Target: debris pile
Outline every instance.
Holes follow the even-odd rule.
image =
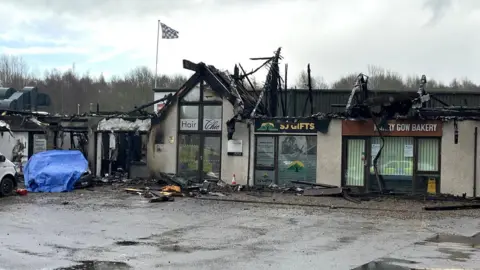
[[[165,186],[162,188],[158,190],[153,190],[149,188],[148,187],[143,189],[127,188],[124,189],[127,193],[136,194],[141,196],[145,198],[148,198],[150,203],[163,202],[174,201],[174,197],[176,196],[181,197],[185,195],[181,192],[181,188],[179,186],[169,185],[170,186]]]

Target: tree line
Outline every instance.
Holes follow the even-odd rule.
[[[51,100],[51,105],[44,110],[53,113],[75,114],[79,108],[80,113],[88,112],[93,109],[96,110],[97,102],[101,111],[127,111],[132,109],[137,106],[153,101],[154,73],[146,67],[137,67],[129,71],[122,76],[113,76],[107,81],[102,74],[98,76],[93,76],[87,72],[84,74],[78,74],[73,67],[65,71],[61,71],[54,69],[45,71],[43,76],[35,76],[31,73],[28,65],[21,57],[15,56],[4,55],[0,57],[0,87],[12,87],[19,90],[26,86],[37,86],[40,92],[48,94]],[[157,81],[157,87],[167,89],[178,89],[188,79],[184,76],[178,75],[173,76],[159,75]]]
[[[93,77],[90,73],[78,74],[73,67],[65,72],[54,69],[45,71],[43,76],[35,76],[30,70],[28,63],[18,56],[2,55],[0,59],[0,87],[12,87],[19,90],[26,86],[37,86],[40,92],[48,94],[51,99],[51,105],[44,110],[53,113],[75,114],[79,108],[81,113],[96,109],[97,102],[101,111],[126,111],[131,109],[135,106],[141,105],[153,101],[153,94],[152,89],[155,77],[153,71],[144,66],[137,67],[127,72],[122,76],[114,76],[107,81],[103,75]],[[369,66],[366,74],[370,76],[369,83],[369,89],[418,89],[420,77],[409,77],[403,78],[400,74],[375,66]],[[480,91],[480,86],[467,79],[453,79],[448,85],[428,77],[427,89],[466,90]],[[351,89],[358,73],[351,73],[329,84],[324,81],[322,77],[312,76],[312,89]],[[156,87],[167,89],[178,89],[188,78],[181,75],[168,76],[159,74]],[[289,88],[308,88],[308,77],[306,71],[302,71],[298,76],[293,86],[289,84]],[[256,89],[261,89],[263,82],[258,78],[250,78]]]
[[[409,90],[418,89],[420,82],[421,75],[404,77],[400,74],[378,66],[369,65],[364,74],[369,76],[368,87],[372,90]],[[426,73],[427,79],[427,83],[426,87],[427,91],[433,89],[437,90],[442,88],[446,91],[452,90],[453,91],[459,90],[480,91],[480,84],[476,84],[468,78],[459,79],[455,78],[448,83],[442,82],[430,77]],[[350,73],[329,84],[322,77],[311,75],[312,89],[351,89],[359,73]],[[307,71],[302,71],[297,78],[296,87],[304,89],[308,88],[308,78]]]

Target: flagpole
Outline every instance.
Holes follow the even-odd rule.
[[[154,88],[157,88],[157,80],[158,62],[158,50],[159,42],[160,24],[160,20],[158,20],[157,23],[157,36],[156,53],[156,60],[155,73]]]

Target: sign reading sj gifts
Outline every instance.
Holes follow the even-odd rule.
[[[313,120],[299,120],[295,121],[291,120],[285,121],[287,120],[274,120],[268,119],[270,120],[255,120],[255,132],[259,132],[296,133],[316,133],[318,124],[316,120],[312,119]]]

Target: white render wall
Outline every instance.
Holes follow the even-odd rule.
[[[454,144],[454,126],[453,121],[444,122],[443,129],[443,133],[441,147],[441,175],[440,182],[441,193],[447,194],[458,195],[466,193],[468,197],[474,196],[473,192],[474,180],[474,168],[476,165],[477,171],[476,183],[477,187],[476,197],[480,195],[479,189],[480,187],[480,157],[478,149],[476,154],[474,150],[474,138],[475,126],[480,134],[480,122],[472,121],[458,121],[458,144]],[[477,155],[477,164],[474,164],[474,156]],[[480,139],[477,138],[479,145],[480,147]]]
[[[223,106],[222,133],[222,150],[221,173],[222,180],[228,183],[232,182],[233,174],[235,174],[237,184],[247,185],[248,173],[248,150],[250,146],[250,180],[249,185],[253,185],[253,169],[254,171],[253,163],[254,151],[253,147],[254,143],[253,137],[253,133],[250,134],[246,123],[236,123],[235,130],[233,137],[234,140],[242,140],[243,150],[242,156],[228,156],[227,151],[227,143],[228,145],[226,121],[227,121],[233,117],[233,105],[228,101],[224,99]],[[251,146],[248,145],[248,136],[251,135]],[[253,131],[254,127],[252,126],[251,130]]]
[[[155,176],[158,172],[169,173],[176,173],[177,147],[178,139],[177,135],[178,123],[178,104],[173,104],[169,109],[166,116],[161,123],[152,125],[149,135],[147,153],[147,165],[152,176]],[[155,139],[159,132],[163,137],[163,144],[156,144]],[[169,139],[172,135],[174,140],[172,144]]]
[[[317,177],[317,183],[329,184],[330,185],[341,186],[341,180],[342,168],[341,164],[342,158],[342,120],[338,119],[332,119],[330,123],[329,129],[327,134],[317,132],[317,169],[316,173]]]

